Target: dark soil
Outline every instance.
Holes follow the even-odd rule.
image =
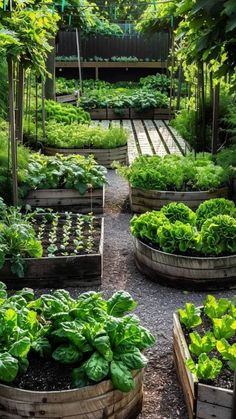
[[[68,256],[76,254],[74,252],[75,247],[74,242],[75,239],[79,239],[76,233],[77,223],[77,217],[74,215],[71,216],[72,223],[70,231],[70,237],[65,250],[60,247],[63,245],[63,229],[66,223],[66,219],[64,216],[60,216],[58,223],[57,230],[56,240],[55,244],[58,249],[55,253],[55,256],[63,256],[63,253],[66,252]],[[99,249],[101,233],[101,225],[100,220],[94,219],[92,223],[94,230],[92,235],[93,239],[93,245],[91,251],[89,251],[90,254],[98,253]],[[43,257],[48,257],[48,248],[51,244],[49,240],[50,238],[50,233],[52,229],[52,224],[50,220],[47,220],[43,231],[43,237],[41,241],[43,248]],[[81,238],[83,243],[80,250],[76,253],[77,255],[84,254],[88,253],[87,245],[90,235],[89,228],[89,224],[84,217],[84,223],[82,229],[82,236]],[[39,228],[42,224],[44,217],[40,215],[37,219],[35,226],[36,236],[38,236]]]
[[[96,290],[102,290],[106,298],[117,290],[123,289],[131,293],[133,297],[138,303],[136,313],[140,318],[143,325],[149,328],[156,337],[156,345],[145,353],[150,360],[145,372],[144,385],[144,401],[142,413],[138,419],[188,419],[187,412],[182,391],[179,384],[173,363],[172,340],[173,314],[179,307],[183,307],[186,302],[192,302],[199,306],[208,293],[189,292],[166,287],[157,283],[152,282],[139,272],[134,263],[132,239],[129,230],[129,222],[131,218],[128,202],[128,184],[117,176],[113,171],[109,171],[108,176],[110,185],[107,189],[106,194],[104,263],[104,274],[102,286],[92,288]],[[235,291],[214,292],[215,296],[232,298]],[[82,288],[68,288],[74,298],[85,290]],[[50,289],[41,289],[36,291],[37,295],[53,291]],[[58,378],[54,378],[56,383]]]

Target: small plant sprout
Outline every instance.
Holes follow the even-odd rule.
[[[58,249],[57,244],[56,246],[57,240],[57,236],[58,224],[60,217],[61,216],[57,213],[55,214],[53,214],[53,218],[51,226],[51,230],[49,236],[49,242],[50,244],[47,249],[48,253],[48,256],[51,257],[55,256],[55,254]]]
[[[62,244],[60,247],[62,251],[63,249],[62,255],[64,256],[68,256],[68,252],[67,248],[69,245],[71,235],[72,223],[72,213],[70,212],[66,212],[65,214],[66,218],[65,222],[63,226],[63,233]]]
[[[76,231],[76,237],[73,241],[75,247],[74,252],[76,254],[80,252],[84,247],[84,236],[83,229],[85,221],[84,216],[81,216],[79,213],[77,216],[76,224],[76,228],[75,233]]]
[[[95,232],[94,223],[94,218],[95,218],[92,213],[89,213],[88,216],[88,236],[86,244],[86,251],[87,253],[91,253],[93,251],[94,245],[94,230]]]

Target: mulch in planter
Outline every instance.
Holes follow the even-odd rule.
[[[227,361],[222,360],[221,356],[215,348],[210,353],[206,354],[211,358],[215,357],[222,361],[223,365],[221,372],[217,378],[213,381],[209,380],[208,382],[201,381],[199,378],[199,382],[205,384],[226,389],[233,390],[234,386],[234,375],[233,371],[229,370],[227,363]],[[212,324],[211,319],[204,314],[202,309],[202,324],[190,331],[186,329],[185,325],[181,324],[188,347],[191,342],[188,334],[194,331],[198,332],[202,337],[207,331],[212,331]],[[236,338],[235,336],[227,340],[231,345],[236,342]],[[191,356],[195,363],[197,362],[197,357],[190,352]]]

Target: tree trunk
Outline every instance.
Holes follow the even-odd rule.
[[[47,70],[51,75],[50,79],[48,76],[46,77],[45,88],[45,98],[50,100],[54,100],[56,99],[55,88],[55,38],[52,38],[49,42],[49,43],[52,48],[51,52],[48,55],[46,65]]]
[[[213,89],[213,118],[212,137],[212,145],[211,150],[213,155],[217,154],[219,139],[219,111],[220,91],[220,84],[217,84]]]

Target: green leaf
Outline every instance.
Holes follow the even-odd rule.
[[[186,364],[189,369],[196,377],[205,381],[212,380],[216,379],[218,376],[222,368],[222,362],[219,360],[215,358],[210,359],[205,353],[202,353],[198,358],[197,364],[194,363],[192,359],[187,359]]]
[[[83,367],[73,369],[72,374],[72,386],[76,388],[79,388],[87,386],[91,384],[92,383],[90,379],[87,377],[84,366],[81,366]]]
[[[125,347],[119,347],[121,348],[117,348],[116,352],[114,355],[114,359],[120,361],[122,361],[124,365],[125,364],[127,368],[131,369],[139,369],[144,368],[147,364],[148,361],[146,357],[142,354],[138,348],[134,347],[127,348]]]
[[[185,310],[181,309],[178,310],[178,311],[180,318],[180,322],[185,325],[187,329],[192,329],[190,328],[196,327],[202,323],[201,316],[201,310],[195,306],[196,305],[190,303],[186,303],[185,308]]]
[[[94,352],[86,363],[85,366],[85,371],[88,377],[92,380],[98,382],[102,380],[108,375],[109,371],[109,364],[98,352]]]
[[[6,353],[0,353],[0,380],[6,382],[13,382],[16,377],[19,369],[18,362],[14,357],[9,354],[10,353],[4,352]]]
[[[79,361],[82,357],[82,355],[75,346],[71,345],[68,345],[64,344],[66,345],[61,345],[52,353],[52,357],[57,361],[58,361],[63,364],[73,364]]]
[[[197,332],[193,332],[189,334],[189,335],[191,342],[189,346],[190,351],[195,355],[198,356],[202,353],[209,353],[215,346],[216,340],[212,332],[207,332],[202,338]]]
[[[11,355],[17,358],[25,358],[30,350],[31,344],[29,337],[24,337],[20,339],[13,343],[14,344],[10,347],[9,352]]]
[[[111,348],[109,336],[107,335],[103,335],[101,336],[96,336],[94,340],[93,339],[93,344],[97,351],[108,361],[112,361],[113,357],[113,353]]]
[[[123,362],[119,361],[112,361],[110,367],[111,378],[114,388],[119,389],[119,390],[124,392],[128,392],[133,389],[134,389],[135,385],[135,383],[132,375],[130,371]]]
[[[51,353],[51,345],[47,338],[45,337],[38,337],[37,339],[33,341],[31,345],[35,352],[38,352],[41,357],[43,357],[46,355]]]
[[[231,304],[229,300],[225,298],[222,298],[217,301],[215,297],[211,295],[208,295],[204,303],[204,311],[206,315],[212,319],[215,318],[221,318],[229,309]]]
[[[133,299],[129,293],[125,291],[117,291],[107,302],[107,308],[108,314],[109,314],[115,317],[120,317],[124,315],[124,313],[134,310],[137,306],[137,304]]]

